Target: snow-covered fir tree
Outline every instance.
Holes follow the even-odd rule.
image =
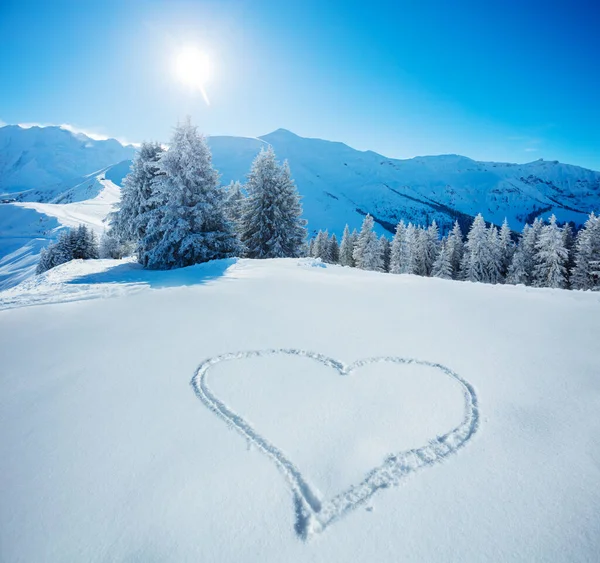
[[[329,235],[327,230],[323,231],[319,230],[314,243],[312,256],[316,258],[320,258],[323,262],[330,262],[330,244]]]
[[[390,267],[391,251],[391,247],[389,239],[383,234],[380,238],[380,247],[382,256],[383,268],[383,272],[388,272]]]
[[[233,181],[226,187],[225,205],[225,209],[227,217],[233,224],[237,231],[241,218],[244,196],[242,191],[242,187],[239,181]]]
[[[498,261],[500,278],[504,281],[507,276],[514,252],[514,244],[512,238],[512,234],[506,218],[505,218],[500,230],[498,240]]]
[[[501,271],[501,259],[502,261],[498,230],[495,225],[493,225],[487,230],[488,238],[488,252],[487,275],[487,283],[497,284],[502,280]]]
[[[333,233],[329,241],[329,255],[330,263],[334,264],[338,264],[340,260],[340,248],[338,244],[336,235]]]
[[[465,253],[463,259],[463,269],[462,276],[464,280],[475,282],[490,282],[491,260],[488,235],[486,225],[482,215],[478,214],[474,220],[470,230],[467,236],[467,241],[465,247]]]
[[[403,273],[403,269],[406,270],[408,258],[407,251],[407,230],[404,221],[402,220],[397,224],[394,237],[392,241],[390,252],[390,259],[389,272],[396,274]]]
[[[294,257],[299,256],[306,236],[306,221],[301,218],[302,212],[299,195],[292,179],[287,161],[279,166],[273,149],[270,145],[269,148],[261,151],[254,161],[245,187],[248,195],[244,202],[239,231],[246,256],[253,258]]]
[[[149,212],[149,219],[142,247],[141,262],[147,267],[153,269],[172,269],[235,255],[238,250],[238,245],[231,222],[226,217],[223,189],[219,185],[218,175],[212,165],[212,157],[206,141],[188,119],[176,127],[169,146],[169,150],[161,153],[157,163],[158,173],[154,183],[156,198],[160,205]]]
[[[339,263],[344,266],[354,267],[355,263],[352,255],[353,253],[353,239],[348,226],[346,223],[344,230],[340,247],[340,252]]]
[[[419,260],[418,256],[419,244],[419,230],[416,226],[409,222],[409,223],[406,229],[406,260],[401,262],[401,269],[400,273],[418,274],[419,270]]]
[[[567,269],[567,278],[565,287],[569,287],[571,275],[575,265],[575,242],[576,242],[574,233],[570,223],[565,223],[561,231],[562,233],[563,242],[564,246],[567,251],[568,255],[568,259],[566,267]]]
[[[432,270],[432,276],[445,279],[452,279],[453,276],[452,259],[448,242],[449,239],[443,239],[440,245],[440,249]]]
[[[111,228],[114,232],[113,236],[124,242],[133,242],[136,246],[145,238],[147,225],[150,218],[150,212],[157,208],[161,203],[155,194],[154,185],[156,177],[159,173],[158,160],[164,150],[159,144],[144,142],[134,157],[129,174],[124,178],[121,190],[121,199],[118,209],[110,216]]]
[[[529,245],[527,241],[531,240],[530,227],[527,223],[524,227],[517,246],[514,253],[507,273],[506,282],[510,284],[528,284],[532,271],[526,268],[531,267],[529,257]]]
[[[98,242],[94,232],[84,225],[81,225],[75,229],[61,231],[58,240],[42,250],[36,269],[36,274],[42,273],[61,264],[68,262],[74,259],[97,259],[99,255]]]
[[[460,268],[463,255],[464,248],[463,235],[458,221],[455,221],[453,228],[448,237],[446,243],[446,250],[449,257],[452,270],[452,279],[458,279],[459,277]]]
[[[561,288],[565,287],[567,279],[567,273],[568,253],[564,245],[563,236],[561,230],[557,225],[555,215],[551,215],[549,224],[543,227],[536,242],[536,248],[534,277],[536,286],[541,287]]]
[[[596,273],[598,269],[597,263],[600,261],[600,217],[595,215],[592,211],[584,226],[579,232],[576,240],[575,251],[575,264],[571,278],[571,284],[574,289],[599,289],[598,277]]]
[[[110,229],[109,231],[104,232],[100,239],[99,248],[99,257],[105,259],[120,259],[132,254],[134,250],[133,244],[131,243],[124,242],[117,237],[114,230]]]
[[[361,230],[353,252],[353,257],[358,268],[366,270],[382,271],[383,267],[383,262],[379,240],[373,229],[374,225],[373,217],[368,213],[363,222]]]

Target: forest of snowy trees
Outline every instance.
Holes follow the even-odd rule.
[[[369,214],[365,217],[360,233],[345,228],[340,245],[334,234],[330,237],[327,231],[321,231],[309,242],[309,255],[329,263],[381,272],[404,273],[475,282],[521,284],[537,287],[585,289],[600,290],[600,217],[592,213],[575,238],[570,224],[559,227],[553,215],[547,224],[538,218],[530,225],[525,226],[516,242],[506,220],[499,230],[495,225],[487,226],[481,214],[476,217],[465,239],[457,221],[448,236],[441,238],[435,221],[425,229],[400,220],[391,243],[384,235],[380,238],[374,233],[374,220]]]
[[[97,239],[95,233],[84,225],[81,225],[75,229],[61,231],[58,241],[41,250],[40,258],[36,270],[37,275],[61,264],[68,262],[74,259],[92,259],[99,258],[100,253]]]
[[[228,257],[269,258],[309,256],[320,258],[323,262],[381,272],[404,273],[475,282],[521,284],[538,287],[585,289],[600,289],[600,219],[593,212],[576,237],[568,223],[560,227],[553,215],[547,224],[539,218],[525,227],[517,240],[506,222],[499,228],[486,224],[481,214],[476,216],[465,238],[457,221],[448,236],[441,237],[436,222],[425,228],[400,221],[391,242],[385,235],[377,238],[372,215],[366,215],[360,232],[350,231],[347,225],[340,240],[322,230],[307,243],[306,221],[302,217],[300,198],[287,163],[279,164],[271,146],[256,155],[244,185],[234,181],[227,187],[221,186],[207,143],[188,119],[175,128],[168,150],[156,143],[142,144],[123,183],[120,206],[110,217],[110,227],[98,245],[93,232],[84,226],[62,233],[58,241],[43,251],[37,269],[38,273],[75,258],[120,258],[133,254],[144,267],[151,269],[171,269]]]
[[[231,256],[244,256],[252,258],[297,257],[303,253],[306,233],[299,196],[287,163],[279,164],[271,147],[261,151],[252,164],[244,190],[237,181],[224,188],[220,185],[217,171],[213,168],[211,154],[205,139],[189,121],[177,125],[167,151],[157,144],[143,143],[124,182],[120,207],[112,216],[111,229],[106,235],[114,240],[115,253],[119,253],[119,245],[132,246],[141,264],[150,269],[171,269]]]

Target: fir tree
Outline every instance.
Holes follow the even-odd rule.
[[[227,186],[225,200],[225,210],[228,220],[233,224],[235,229],[238,230],[241,217],[244,197],[241,185],[239,181],[233,181]]]
[[[488,235],[486,225],[482,215],[478,214],[475,219],[467,236],[467,240],[465,248],[465,253],[463,261],[463,277],[466,281],[479,282],[489,282],[490,265],[491,261],[490,257]]]
[[[121,190],[121,199],[117,211],[110,215],[111,227],[114,231],[115,236],[122,241],[133,242],[137,247],[146,235],[146,230],[151,213],[161,204],[155,193],[154,183],[159,172],[158,163],[160,156],[164,151],[160,144],[144,142],[134,157],[129,174],[124,178]]]
[[[446,250],[449,256],[452,272],[452,279],[458,279],[459,277],[460,268],[463,255],[464,245],[462,232],[458,221],[455,221],[453,228],[448,237],[446,243]]]
[[[270,147],[266,150],[262,150],[253,162],[246,187],[249,196],[245,199],[240,224],[240,235],[247,257],[254,258],[292,257],[299,256],[304,241],[306,237],[305,220],[301,219],[302,209],[299,195],[292,179],[287,161],[281,167],[277,164],[274,150]]]
[[[389,239],[384,235],[382,235],[379,240],[380,244],[381,253],[382,257],[383,269],[384,272],[389,272],[391,255],[391,247]]]
[[[340,248],[338,244],[336,235],[332,234],[331,238],[329,241],[329,255],[330,263],[334,264],[338,264],[340,260]]]
[[[501,251],[497,226],[493,225],[488,230],[488,248],[487,277],[486,281],[489,283],[496,284],[500,282],[502,278],[501,273]]]
[[[571,284],[574,289],[598,289],[597,263],[600,261],[600,218],[592,212],[588,218],[583,228],[580,230],[576,240],[575,260],[575,264],[572,275]]]
[[[327,230],[323,231],[319,230],[313,246],[313,252],[312,256],[316,258],[320,258],[322,261],[327,262],[329,261],[330,248],[329,247],[329,236]]]
[[[352,255],[353,253],[353,239],[348,226],[346,223],[343,234],[340,249],[340,256],[339,261],[342,266],[354,267],[355,263]]]
[[[527,271],[529,260],[528,255],[528,242],[531,237],[530,232],[531,228],[527,223],[524,227],[517,246],[514,253],[507,273],[506,282],[510,284],[528,284],[529,282],[531,272]]]
[[[447,240],[443,240],[440,245],[440,250],[433,266],[432,273],[433,276],[445,279],[452,279],[453,275],[452,261],[449,246]]]
[[[371,215],[367,214],[363,222],[361,230],[353,252],[353,257],[357,267],[365,270],[382,271],[383,265],[379,241],[374,231],[374,221]]]
[[[407,255],[407,238],[406,227],[402,219],[397,225],[394,237],[392,241],[390,253],[390,261],[389,272],[396,274],[402,273],[403,268],[406,269]]]
[[[212,158],[206,141],[188,120],[176,127],[168,151],[161,153],[158,162],[158,176],[155,180],[156,199],[161,204],[151,212],[143,243],[142,263],[150,269],[169,269],[183,267],[211,260],[233,256],[239,248],[231,224],[226,218],[224,204],[224,194],[219,185],[218,176],[212,165]]]
[[[505,280],[507,276],[514,252],[514,244],[512,240],[512,235],[506,218],[505,218],[500,230],[498,241],[498,258],[499,272],[501,280]]]
[[[534,273],[537,287],[542,287],[561,288],[565,287],[567,270],[566,266],[568,262],[568,253],[564,245],[563,235],[556,223],[556,217],[552,214],[549,224],[543,227],[536,243],[536,261]]]
[[[563,244],[568,254],[568,259],[566,267],[567,269],[567,279],[565,283],[565,287],[569,287],[570,278],[573,270],[575,266],[575,237],[573,233],[573,229],[569,223],[565,223],[562,229]]]

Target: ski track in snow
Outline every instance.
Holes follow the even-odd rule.
[[[315,534],[321,532],[344,515],[367,502],[378,490],[398,485],[403,479],[420,469],[437,464],[467,445],[478,429],[480,417],[477,395],[470,383],[442,364],[409,358],[386,356],[363,359],[348,365],[318,353],[296,349],[267,349],[224,354],[205,360],[197,369],[191,381],[195,394],[209,409],[220,417],[271,459],[283,473],[292,489],[296,516],[295,530],[300,539],[306,539]],[[336,370],[340,376],[347,376],[359,368],[369,364],[380,363],[413,364],[436,368],[459,383],[464,391],[465,411],[463,420],[456,428],[420,447],[389,455],[381,465],[369,471],[362,481],[341,492],[329,500],[321,502],[300,471],[286,455],[251,426],[248,422],[212,393],[208,384],[208,375],[212,366],[220,362],[275,355],[286,355],[310,358]]]

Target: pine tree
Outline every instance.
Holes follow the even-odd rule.
[[[134,157],[129,174],[125,177],[121,191],[121,200],[117,211],[111,214],[110,221],[116,237],[122,241],[133,242],[137,246],[144,239],[151,212],[157,208],[162,202],[156,197],[154,183],[159,173],[158,161],[164,150],[159,144],[144,142]]]
[[[458,221],[455,221],[452,231],[450,233],[446,242],[446,250],[449,256],[452,270],[452,279],[458,279],[463,255],[464,245],[462,232]]]
[[[99,257],[105,259],[121,259],[132,254],[134,250],[133,244],[123,242],[117,238],[116,234],[111,228],[111,230],[104,232],[100,240],[99,247]]]
[[[478,214],[474,220],[467,237],[463,262],[463,277],[466,281],[479,282],[488,282],[491,262],[488,235],[486,225],[482,215]]]
[[[500,230],[498,241],[498,249],[499,269],[500,279],[505,280],[507,276],[514,252],[514,244],[512,240],[512,235],[506,218],[505,218]]]
[[[219,185],[218,176],[212,165],[212,157],[206,141],[188,120],[176,127],[168,151],[161,153],[158,162],[158,174],[154,184],[160,206],[151,212],[143,243],[142,263],[150,269],[169,269],[183,267],[211,260],[233,256],[239,248],[231,224],[226,218],[224,204],[224,194]]]
[[[573,229],[569,223],[565,223],[562,229],[562,235],[564,247],[566,248],[568,255],[568,259],[566,267],[567,269],[567,279],[565,283],[565,287],[569,287],[570,283],[570,279],[575,265],[575,237],[573,233]]]
[[[598,278],[597,274],[598,268],[597,264],[600,260],[600,218],[592,212],[588,218],[583,228],[580,230],[576,240],[575,263],[571,279],[571,284],[574,289],[598,289]]]
[[[329,253],[330,263],[334,264],[338,264],[340,260],[340,248],[338,244],[336,235],[332,234],[331,238],[329,241]]]
[[[316,258],[320,258],[324,262],[328,262],[330,253],[329,242],[329,236],[327,230],[323,231],[319,230],[313,246],[313,252],[312,256]]]
[[[292,179],[287,161],[278,166],[273,148],[269,146],[267,150],[263,149],[255,159],[246,184],[248,195],[244,202],[240,227],[240,235],[247,257],[254,258],[293,257],[299,256],[306,234],[306,221],[301,219],[302,209],[299,195]]]
[[[388,272],[390,267],[391,251],[391,247],[389,239],[384,235],[382,235],[379,240],[382,257],[382,261],[383,265],[382,267],[384,272]]]
[[[403,268],[406,269],[407,253],[407,238],[406,227],[402,219],[397,225],[394,237],[392,241],[390,253],[390,261],[389,272],[396,274],[402,273]]]
[[[353,239],[348,226],[346,223],[343,234],[340,249],[340,256],[339,261],[342,266],[354,267],[355,263],[352,255],[353,253]]]
[[[383,265],[379,241],[374,231],[374,221],[371,215],[367,214],[363,222],[361,230],[353,252],[353,257],[357,267],[365,270],[382,271]]]
[[[486,266],[487,272],[487,283],[498,284],[501,280],[501,251],[497,226],[493,225],[487,230],[488,236],[488,261]]]
[[[233,181],[227,186],[225,200],[225,210],[228,220],[233,224],[235,229],[238,230],[241,217],[244,197],[241,185],[239,181]]]
[[[536,261],[534,275],[536,282],[536,286],[541,287],[561,288],[565,287],[567,270],[566,267],[568,260],[568,252],[564,246],[563,235],[556,223],[556,217],[552,214],[549,224],[543,227],[536,243]]]
[[[308,256],[310,257],[314,257],[314,250],[315,238],[311,238],[308,245]]]
[[[445,279],[452,279],[453,275],[452,260],[449,247],[447,240],[443,240],[440,245],[440,250],[433,266],[432,273],[433,276]]]
[[[524,227],[517,246],[514,253],[507,273],[506,282],[510,284],[522,284],[526,285],[529,283],[530,275],[533,272],[527,270],[529,259],[528,255],[529,251],[529,245],[528,241],[531,239],[530,226],[526,224]]]
[[[406,230],[406,238],[405,261],[401,261],[401,269],[400,273],[417,274],[419,273],[419,232],[420,230],[411,223],[409,223]]]

